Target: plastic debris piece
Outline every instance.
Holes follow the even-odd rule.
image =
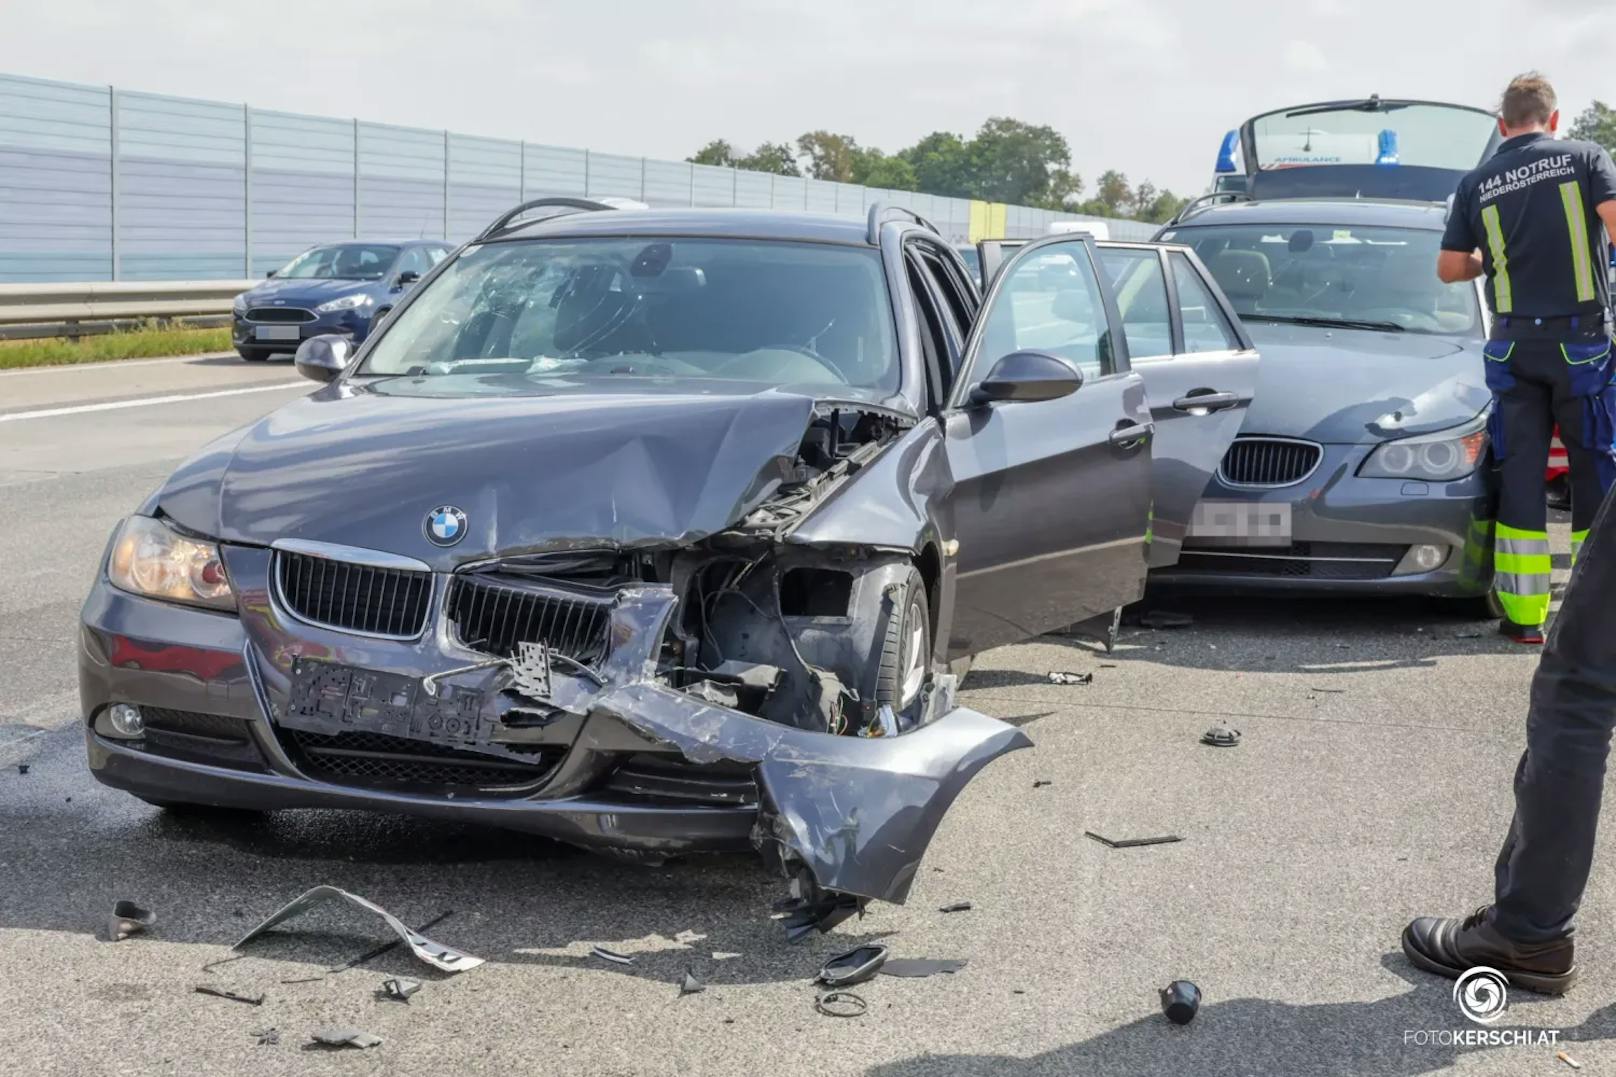
[[[878,972],[883,975],[905,978],[922,978],[937,974],[954,974],[968,965],[967,959],[931,959],[895,958],[885,962]]]
[[[315,1030],[311,1035],[314,1042],[331,1047],[340,1047],[349,1046],[363,1049],[377,1046],[383,1042],[381,1038],[353,1026],[331,1026]]]
[[[1573,1058],[1564,1050],[1556,1051],[1555,1057],[1573,1069],[1580,1069],[1582,1064]]]
[[[404,940],[396,939],[371,949],[339,965],[327,969],[326,974],[339,973],[363,964],[396,948]],[[415,933],[419,935],[452,915],[452,910],[447,910],[415,929]],[[324,975],[307,980],[297,980],[281,981],[285,983],[310,982],[323,978]]]
[[[1176,835],[1167,835],[1151,837],[1124,839],[1110,839],[1091,831],[1084,831],[1085,835],[1111,848],[1124,848],[1180,842],[1184,839]]]
[[[706,985],[687,970],[680,984],[680,997],[687,995],[701,992],[706,989]]]
[[[1346,689],[1320,687],[1316,686],[1309,686],[1309,692],[1324,694],[1346,694]]]
[[[1186,613],[1162,610],[1151,610],[1143,614],[1140,618],[1140,624],[1145,627],[1156,629],[1171,629],[1191,626],[1194,622],[1193,617]]]
[[[1239,745],[1242,735],[1240,731],[1232,728],[1225,722],[1221,722],[1206,730],[1200,738],[1200,743],[1216,747],[1234,747]]]
[[[383,981],[381,992],[384,997],[391,999],[407,1002],[412,995],[420,991],[422,987],[421,982],[412,979],[400,977],[393,977]]]
[[[851,986],[871,979],[882,967],[890,954],[886,946],[873,944],[863,946],[828,959],[815,978],[814,982],[835,988]]]
[[[265,997],[262,993],[254,994],[241,993],[222,987],[206,984],[198,984],[193,987],[195,992],[255,1006],[262,1005]]]
[[[1455,632],[1455,638],[1460,639],[1478,639],[1483,637],[1483,633],[1479,630],[1473,629],[1466,629]]]
[[[157,914],[130,901],[120,900],[115,903],[109,922],[107,934],[109,941],[121,941],[135,934],[141,933],[155,924]]]
[[[1065,671],[1053,671],[1048,674],[1048,682],[1059,685],[1088,685],[1092,683],[1094,675],[1091,671],[1082,673]]]
[[[939,911],[943,913],[950,913],[971,910],[973,907],[971,901],[960,901],[945,905],[939,908]]]
[[[1185,1025],[1194,1019],[1202,999],[1201,991],[1195,983],[1185,980],[1175,980],[1159,992],[1163,1012],[1174,1024]]]
[[[621,954],[598,945],[592,948],[590,952],[592,956],[614,963],[624,965],[630,965],[635,963],[635,958],[629,955]]]
[[[17,766],[17,771],[19,775],[27,775],[30,770],[30,764],[20,763]]]
[[[1031,784],[1034,789],[1052,785],[1054,781],[1047,779],[1037,779]]]
[[[868,1003],[860,996],[850,991],[832,990],[816,996],[815,1008],[821,1015],[844,1018],[855,1018],[864,1015],[868,1009]]]
[[[257,1046],[269,1046],[278,1045],[280,1041],[280,1034],[278,1028],[274,1027],[249,1031],[249,1035],[255,1038]]]
[[[339,899],[380,916],[420,960],[445,972],[455,973],[473,968],[483,963],[482,959],[434,941],[407,926],[386,910],[364,898],[332,886],[316,886],[286,905],[243,937],[232,949],[239,949],[281,923],[317,905]],[[391,943],[331,971],[338,971],[362,963],[396,945]]]
[[[712,959],[718,961],[729,960],[739,958],[742,954],[737,952],[716,951],[712,953]]]

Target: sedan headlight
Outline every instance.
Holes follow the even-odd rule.
[[[159,599],[228,610],[235,609],[233,594],[217,545],[182,536],[154,518],[134,516],[124,521],[113,547],[108,574],[114,586],[133,593]]]
[[[242,293],[235,297],[232,304],[232,311],[238,317],[244,315],[248,305],[246,298],[246,294]]]
[[[317,313],[328,314],[342,311],[359,309],[369,305],[373,301],[368,294],[360,293],[335,299],[319,305],[315,308]]]
[[[1465,477],[1475,470],[1486,450],[1488,441],[1485,420],[1483,416],[1463,426],[1431,434],[1392,440],[1377,446],[1359,469],[1359,476],[1427,481],[1450,481]]]

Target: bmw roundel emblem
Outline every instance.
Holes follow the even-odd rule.
[[[425,536],[430,542],[439,547],[450,547],[461,541],[467,531],[467,516],[459,507],[445,505],[433,509],[427,516],[423,528]]]

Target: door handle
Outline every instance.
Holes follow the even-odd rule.
[[[1224,410],[1238,405],[1242,400],[1236,393],[1205,389],[1193,391],[1175,400],[1172,405],[1175,410],[1204,414]]]
[[[1143,443],[1151,431],[1150,425],[1133,423],[1128,420],[1123,420],[1108,434],[1108,441],[1113,445],[1126,448],[1132,448]]]

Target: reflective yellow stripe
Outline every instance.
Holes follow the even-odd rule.
[[[1509,553],[1501,550],[1495,553],[1495,571],[1502,573],[1513,573],[1526,575],[1545,574],[1552,572],[1552,556],[1548,553]]]
[[[1543,625],[1547,619],[1551,600],[1549,593],[1519,595],[1507,592],[1501,584],[1496,594],[1509,620],[1517,624],[1534,627]]]
[[[1512,290],[1508,270],[1508,261],[1505,251],[1505,244],[1500,224],[1498,207],[1489,205],[1482,210],[1482,217],[1493,262],[1495,309],[1497,313],[1510,313],[1513,308]]]
[[[1575,565],[1580,555],[1580,551],[1589,533],[1587,529],[1571,532],[1571,536],[1572,564]]]
[[[1578,302],[1593,301],[1596,297],[1596,286],[1593,274],[1587,222],[1580,185],[1576,180],[1559,185],[1570,237],[1573,259],[1573,269],[1576,280]]]

